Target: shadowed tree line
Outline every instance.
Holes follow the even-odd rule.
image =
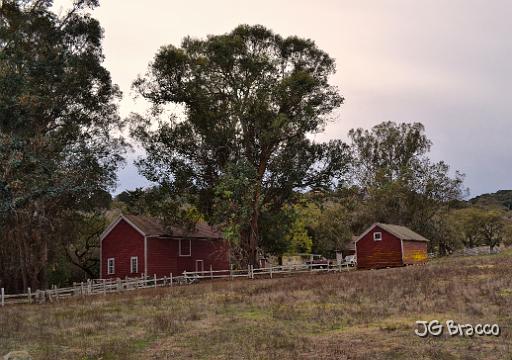
[[[121,94],[117,86],[112,84],[109,72],[101,65],[103,58],[101,43],[103,32],[98,22],[89,15],[89,10],[96,5],[95,1],[78,1],[61,17],[50,11],[52,1],[4,1],[0,9],[0,231],[0,285],[10,289],[43,288],[47,286],[52,264],[60,262],[67,244],[80,236],[81,222],[91,215],[84,215],[103,207],[109,191],[115,184],[117,166],[122,159],[120,152],[124,146],[122,138],[114,136],[122,124],[117,112],[116,103]]]
[[[384,122],[370,129],[351,129],[348,144],[340,140],[317,142],[314,136],[322,131],[344,101],[337,88],[329,83],[336,62],[310,39],[283,37],[262,26],[241,25],[229,33],[200,39],[186,37],[180,46],[166,45],[159,48],[145,75],[134,80],[133,89],[153,106],[147,114],[132,114],[126,121],[118,117],[117,104],[121,94],[102,64],[102,27],[89,15],[97,1],[78,1],[60,17],[51,11],[52,1],[4,1],[0,14],[0,285],[11,290],[47,287],[49,282],[62,283],[97,276],[99,236],[114,213],[123,212],[155,215],[169,225],[193,226],[200,218],[219,226],[232,244],[234,260],[242,265],[256,264],[263,254],[313,252],[331,256],[372,223],[377,221],[406,225],[431,239],[430,250],[446,255],[460,246],[497,245],[511,238],[507,209],[480,203],[470,206],[462,200],[467,194],[461,173],[451,171],[447,163],[432,161],[428,155],[432,145],[422,124]],[[129,122],[131,139],[143,147],[146,155],[136,162],[141,174],[157,185],[150,188],[123,192],[113,200],[109,194],[115,187],[117,170],[127,145],[121,135],[125,122]],[[181,110],[170,115],[169,104]]]

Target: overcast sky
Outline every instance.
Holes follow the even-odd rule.
[[[373,0],[332,0],[300,1],[296,0],[220,1],[180,1],[100,0],[100,7],[93,12],[105,30],[104,51],[106,56],[105,65],[110,71],[114,82],[120,85],[124,95],[121,105],[121,115],[125,116],[131,112],[144,112],[146,105],[142,100],[135,100],[130,85],[137,75],[145,72],[148,64],[160,46],[166,44],[179,45],[184,36],[204,37],[208,34],[226,33],[240,24],[261,24],[284,36],[295,35],[312,39],[336,60],[338,73],[331,79],[347,100],[323,135],[316,135],[318,140],[337,138],[345,139],[349,129],[356,127],[368,128],[383,121],[408,122],[422,122],[434,144],[431,157],[436,160],[445,160],[453,168],[466,173],[466,183],[472,196],[501,189],[512,189],[512,103],[510,99],[512,76],[512,42],[511,37],[512,2],[508,0]],[[131,161],[141,154],[130,154],[126,168],[119,172],[120,183],[116,192],[148,184],[138,174]],[[55,1],[55,8],[68,4],[69,0]]]

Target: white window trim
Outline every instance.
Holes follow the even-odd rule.
[[[109,275],[111,275],[115,274],[115,258],[108,258],[107,261],[107,274]],[[110,266],[110,264],[112,261],[112,266]],[[112,268],[112,272],[111,270]]]
[[[139,269],[138,264],[138,256],[132,256],[130,259],[130,273],[134,274],[139,272],[138,269]],[[135,270],[134,272],[133,265],[133,260],[135,260]]]
[[[373,235],[373,240],[376,241],[381,241],[382,239],[382,232],[374,232]],[[376,235],[378,234],[378,236],[379,234],[378,239]]]
[[[179,239],[179,256],[182,257],[191,257],[191,239],[183,239]],[[182,241],[186,241],[188,240],[189,244],[189,250],[188,254],[183,254],[182,251]]]

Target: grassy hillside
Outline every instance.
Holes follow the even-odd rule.
[[[476,197],[469,200],[470,204],[488,207],[502,208],[508,210],[512,210],[512,190],[500,190],[495,193],[485,194]]]
[[[344,359],[510,359],[512,351],[512,253],[491,256],[441,259],[424,266],[344,273],[322,274],[276,279],[224,281],[172,288],[150,289],[110,296],[70,300],[58,304],[11,306],[0,310],[0,355],[12,350],[26,349],[37,359]],[[445,335],[439,338],[419,338],[414,334],[415,320],[452,320],[462,323],[498,323],[502,329],[502,336],[464,338]]]

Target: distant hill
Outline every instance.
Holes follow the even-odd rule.
[[[500,190],[495,193],[485,194],[475,197],[469,200],[469,203],[476,205],[488,207],[493,207],[504,208],[508,210],[512,210],[512,190]]]

